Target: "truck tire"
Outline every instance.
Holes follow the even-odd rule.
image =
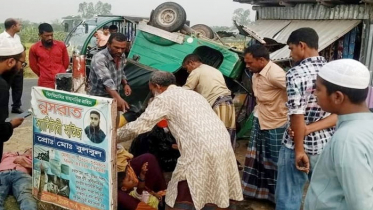
[[[198,24],[191,27],[191,28],[197,32],[201,34],[205,37],[210,39],[214,39],[215,36],[213,31],[209,26],[202,24]]]
[[[186,13],[183,7],[182,8],[179,4],[172,2],[165,2],[160,5],[152,12],[151,17],[151,25],[158,28],[171,32],[175,32],[181,29],[184,25],[186,21]]]

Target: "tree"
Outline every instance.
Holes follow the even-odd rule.
[[[110,15],[111,13],[111,4],[107,3],[104,3],[100,1],[98,1],[94,6],[93,2],[88,2],[90,3],[84,2],[79,4],[79,8],[78,12],[81,13],[81,17],[85,19],[91,18],[95,16],[96,15]]]
[[[63,31],[64,29],[62,24],[60,20],[58,19],[56,19],[52,21],[51,24],[55,32],[56,31]]]
[[[233,20],[236,20],[239,25],[247,25],[250,21],[251,23],[250,19],[250,16],[251,10],[249,9],[244,10],[243,8],[238,8],[240,9],[236,9],[233,14]]]

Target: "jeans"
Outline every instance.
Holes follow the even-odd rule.
[[[12,190],[13,194],[17,201],[20,205],[20,210],[37,210],[37,204],[35,200],[32,195],[32,179],[30,175],[24,172],[19,171],[15,170],[10,170],[6,171],[1,171],[0,174],[0,210],[4,210],[4,202],[8,195],[10,190]]]
[[[303,190],[305,185],[307,181],[310,181],[313,169],[320,155],[308,155],[310,162],[310,171],[308,175],[305,173],[298,170],[295,165],[295,152],[293,149],[289,149],[283,145],[280,150],[279,154],[278,165],[278,171],[276,191],[275,195],[276,201],[276,210],[299,210],[301,206],[303,195]]]

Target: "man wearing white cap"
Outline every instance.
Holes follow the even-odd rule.
[[[10,77],[28,64],[24,61],[26,56],[24,47],[19,43],[14,42],[4,37],[0,37],[0,161],[2,156],[3,148],[3,142],[7,141],[11,137],[13,133],[13,129],[17,127],[22,124],[24,118],[16,118],[9,122],[5,122],[5,121],[9,114],[8,110],[9,96],[9,88],[6,78]]]
[[[364,65],[357,61],[350,59],[343,59],[330,62],[320,70],[316,83],[316,92],[318,103],[325,111],[337,114],[338,118],[337,129],[331,140],[324,149],[314,170],[311,183],[306,197],[305,206],[305,210],[319,210],[323,209],[336,210],[373,210],[373,113],[370,112],[365,102],[368,92],[370,80],[370,74],[368,69]]]

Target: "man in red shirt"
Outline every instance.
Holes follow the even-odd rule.
[[[30,66],[34,73],[39,76],[38,85],[39,86],[55,89],[55,78],[56,74],[61,73],[65,73],[69,65],[69,58],[66,46],[63,42],[53,40],[53,29],[51,25],[47,23],[43,23],[39,25],[39,33],[40,41],[34,44],[30,49],[29,56],[29,60]]]

